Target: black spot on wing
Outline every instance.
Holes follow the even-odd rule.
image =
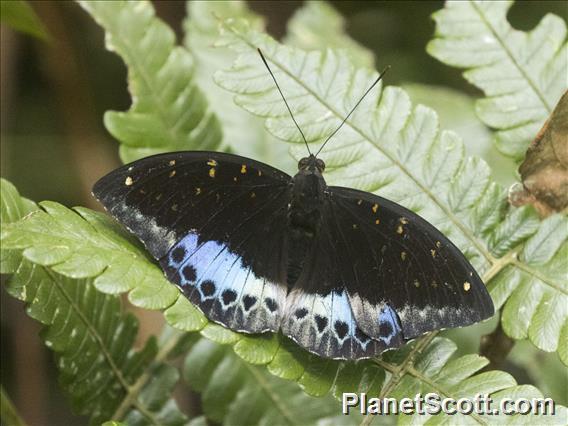
[[[363,344],[370,340],[370,338],[358,327],[356,327],[355,333],[355,337]]]
[[[273,298],[266,298],[265,301],[265,303],[267,307],[271,312],[275,312],[278,308],[278,306],[276,302]]]
[[[206,280],[201,283],[201,289],[203,293],[204,296],[207,297],[211,296],[215,293],[216,287],[212,280]]]
[[[182,271],[183,275],[183,276],[187,281],[191,282],[195,282],[197,278],[195,268],[191,265],[185,265]]]
[[[225,290],[222,294],[223,305],[228,305],[236,300],[237,296],[237,294],[235,291],[231,290]]]
[[[393,332],[393,328],[391,324],[386,321],[382,321],[384,322],[379,322],[379,334],[386,337],[391,336]]]
[[[178,246],[172,251],[171,255],[172,261],[178,264],[182,262],[184,260],[185,256],[185,250],[182,246]]]
[[[249,311],[252,307],[256,303],[257,299],[256,297],[248,295],[245,295],[243,298],[243,304],[245,311]]]
[[[318,331],[319,332],[321,333],[326,327],[328,323],[328,319],[319,315],[315,315],[315,320]]]
[[[348,331],[348,327],[347,323],[340,321],[336,321],[334,325],[334,328],[336,333],[340,340],[341,339],[342,339],[347,335]]]

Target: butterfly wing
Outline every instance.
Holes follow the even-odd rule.
[[[407,340],[432,330],[470,325],[493,315],[493,303],[481,279],[460,251],[436,228],[414,213],[395,203],[369,193],[347,188],[329,187],[329,198],[323,212],[323,221],[318,240],[304,271],[289,296],[296,300],[284,314],[282,329],[309,350],[331,358],[358,358],[374,356],[387,349],[400,346]]]
[[[169,280],[178,285],[186,296],[203,311],[208,318],[234,330],[254,333],[278,330],[286,298],[286,216],[290,176],[267,165],[240,156],[210,152],[177,152],[148,157],[117,169],[99,180],[94,187],[93,193],[109,212],[139,238],[150,252],[159,262]]]

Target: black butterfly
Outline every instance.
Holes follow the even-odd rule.
[[[348,188],[327,186],[323,177],[325,163],[313,154],[299,161],[297,174],[293,177],[268,165],[240,156],[214,152],[175,152],[145,158],[111,172],[96,183],[93,192],[109,212],[139,238],[160,264],[166,275],[208,318],[233,330],[247,333],[282,332],[307,350],[327,358],[354,359],[373,357],[387,349],[399,347],[406,341],[431,330],[468,325],[490,317],[494,311],[492,301],[477,273],[458,249],[433,226],[416,214],[393,202],[370,193]]]

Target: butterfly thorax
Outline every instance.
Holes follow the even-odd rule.
[[[321,223],[321,214],[325,197],[325,190],[327,186],[322,174],[325,167],[324,162],[312,156],[301,160],[298,166],[299,170],[292,180],[292,189],[291,200],[288,211],[288,220],[292,233],[297,235],[297,237],[311,239],[317,234]]]

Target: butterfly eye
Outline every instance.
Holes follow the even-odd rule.
[[[309,163],[309,159],[306,157],[300,160],[298,164],[298,169],[300,170],[305,169],[308,167]]]
[[[317,159],[316,162],[316,166],[320,172],[323,172],[325,169],[325,164],[323,160],[319,159]]]

